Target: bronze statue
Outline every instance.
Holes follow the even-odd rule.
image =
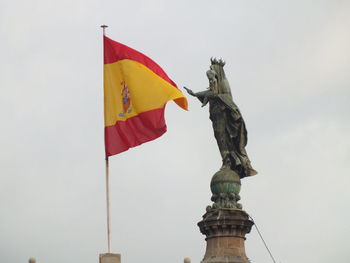
[[[209,88],[204,91],[195,93],[191,90],[184,87],[190,95],[197,97],[202,103],[203,108],[209,101],[209,107],[210,119],[212,122],[214,133],[222,158],[222,165],[221,170],[230,169],[237,172],[240,178],[257,174],[257,173],[252,167],[245,148],[247,141],[247,132],[243,118],[236,104],[233,102],[230,87],[223,68],[225,64],[223,60],[211,59],[211,64],[210,69],[206,73],[209,80]]]

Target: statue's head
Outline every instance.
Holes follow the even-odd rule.
[[[229,94],[231,97],[231,92],[230,87],[228,82],[223,68],[226,62],[221,59],[217,60],[216,58],[211,58],[211,64],[210,69],[211,70],[207,71],[207,76],[209,80],[210,85],[211,83],[211,78],[213,78],[214,77],[216,81],[217,93],[222,94]]]

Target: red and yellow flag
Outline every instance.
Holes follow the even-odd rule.
[[[105,145],[106,157],[117,154],[146,142],[156,139],[166,132],[167,128],[164,118],[164,111],[166,103],[170,100],[172,100],[183,109],[187,110],[187,102],[186,98],[171,79],[167,75],[161,67],[148,57],[133,49],[104,36],[104,106],[105,128]]]

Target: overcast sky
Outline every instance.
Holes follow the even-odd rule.
[[[71,0],[49,1],[0,0],[0,89],[0,116],[1,120],[0,153],[1,178],[0,189],[0,261],[6,263],[26,262],[29,257],[36,257],[38,263],[98,263],[98,254],[107,252],[104,153],[103,135],[102,36],[101,24],[108,24],[107,35],[146,54],[157,62],[180,87],[186,86],[198,92],[209,86],[205,73],[209,66],[211,56],[221,57],[227,62],[225,68],[231,87],[234,100],[240,108],[247,126],[249,139],[247,150],[253,165],[260,174],[242,180],[241,201],[243,207],[255,220],[278,263],[307,262],[323,263],[348,261],[350,256],[350,193],[349,188],[350,164],[350,15],[350,1],[275,0],[178,1],[119,1]],[[166,111],[168,132],[158,139],[111,158],[112,252],[122,254],[122,263],[155,262],[179,263],[189,256],[193,263],[202,260],[205,250],[205,241],[197,226],[210,202],[209,182],[212,176],[222,164],[208,115],[208,107],[202,108],[195,98],[189,97],[189,112],[184,111],[169,101]],[[252,262],[267,263],[272,262],[256,232],[253,228],[246,241],[246,252]]]

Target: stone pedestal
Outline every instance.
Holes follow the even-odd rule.
[[[250,263],[245,252],[245,247],[244,243],[246,234],[250,232],[253,222],[249,219],[248,215],[245,211],[238,209],[227,209],[219,208],[221,209],[212,210],[208,212],[203,216],[203,220],[198,223],[201,233],[205,235],[207,244],[204,258],[201,263]]]

